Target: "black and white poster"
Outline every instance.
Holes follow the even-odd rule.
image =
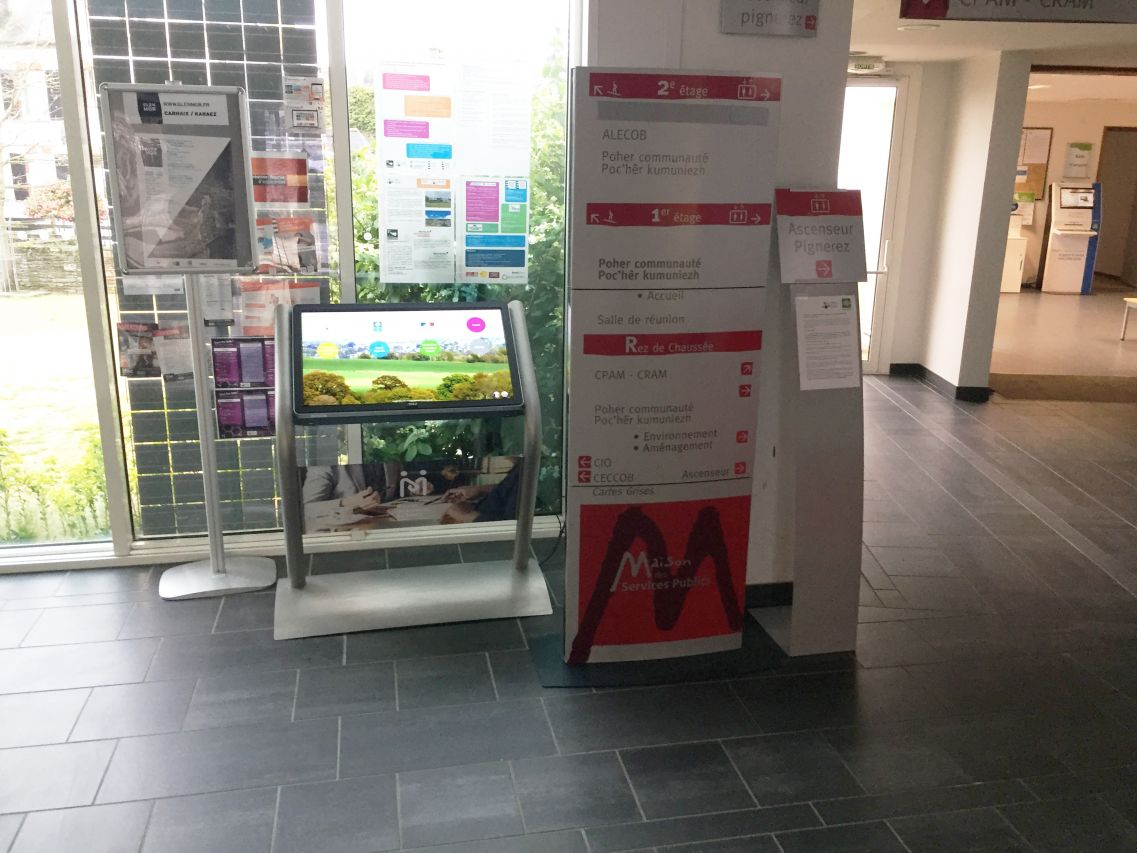
[[[134,85],[106,85],[102,87],[103,120],[106,126],[112,202],[120,266],[123,273],[170,272],[197,273],[251,271],[255,265],[251,183],[246,112],[243,92],[235,88],[177,87],[142,87]]]

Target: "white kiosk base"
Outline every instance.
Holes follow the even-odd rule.
[[[511,560],[505,560],[309,576],[305,588],[295,589],[286,578],[277,583],[273,638],[277,640],[361,631],[476,620],[543,615],[552,613],[544,578],[535,559],[530,559],[526,572],[517,572]]]

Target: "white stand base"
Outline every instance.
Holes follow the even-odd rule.
[[[781,648],[787,655],[794,656],[791,640],[792,606],[755,608],[748,611],[751,616],[761,625],[766,632]]]
[[[793,637],[793,606],[783,607],[757,608],[748,610],[750,614],[786,654],[793,657],[851,652],[855,652],[855,630],[852,641],[841,639],[841,634],[828,636],[821,632],[816,632],[812,635]]]
[[[491,561],[309,576],[305,588],[295,590],[285,578],[277,584],[273,637],[277,640],[419,625],[552,614],[552,608],[545,580],[535,559],[530,559],[526,573],[517,573],[511,560]]]
[[[277,567],[272,559],[264,557],[225,556],[225,572],[220,574],[214,573],[211,560],[207,559],[171,567],[162,574],[159,585],[159,597],[168,600],[177,600],[210,597],[261,590],[271,586],[277,581]]]

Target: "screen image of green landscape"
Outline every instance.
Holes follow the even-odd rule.
[[[301,334],[303,400],[306,406],[398,404],[407,401],[509,400],[514,396],[507,348],[500,313],[492,310],[425,311],[321,313],[303,314]]]

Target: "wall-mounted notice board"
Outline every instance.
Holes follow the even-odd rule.
[[[1016,176],[1015,193],[1034,193],[1036,199],[1041,200],[1045,194],[1049,159],[1053,132],[1052,128],[1022,128]]]

